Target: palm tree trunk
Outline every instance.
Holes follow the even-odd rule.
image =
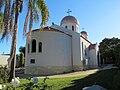
[[[16,2],[16,7],[15,18],[15,22],[14,27],[12,40],[11,51],[11,56],[10,54],[11,60],[10,73],[9,81],[10,83],[12,79],[15,78],[15,67],[16,53],[16,48],[17,36],[18,22],[18,17],[19,15],[18,6]]]

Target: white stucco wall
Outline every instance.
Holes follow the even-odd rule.
[[[10,56],[8,55],[0,55],[0,65],[8,65],[8,60]]]
[[[90,59],[89,62],[90,68],[94,68],[98,67],[98,64],[97,53],[96,49],[91,49],[89,55],[90,55]]]
[[[88,42],[88,41],[81,37],[80,40],[81,42],[80,42],[81,44],[80,45],[81,45],[81,60],[83,60],[83,57],[84,59],[88,59],[89,60],[89,50],[88,48],[90,44],[90,42]],[[83,42],[83,50],[82,50],[82,42]],[[86,49],[86,55],[85,55],[85,49]],[[82,52],[83,51],[83,52]]]
[[[89,48],[88,48],[91,43],[86,40],[80,36],[80,33],[74,31],[61,27],[57,25],[52,25],[51,27],[64,32],[72,36],[72,53],[73,61],[73,65],[78,67],[79,68],[76,68],[80,70],[81,65],[83,65],[82,61],[83,63],[83,58],[87,59],[87,62],[90,62],[89,61],[89,56],[90,58],[89,53]],[[82,51],[82,41],[83,43],[83,54]],[[85,48],[86,50],[87,55],[85,55]],[[88,64],[90,63],[88,63],[86,63]]]
[[[70,66],[71,68],[71,37],[65,34],[60,32],[50,31],[35,31],[37,32],[32,32],[31,37],[27,37],[26,44],[27,46],[28,42],[30,45],[31,43],[31,40],[34,39],[37,41],[37,46],[36,51],[37,49],[36,53],[31,53],[31,44],[30,46],[30,52],[28,55],[27,51],[28,51],[27,49],[29,48],[26,48],[26,53],[25,64],[26,68],[27,66],[31,67],[40,66],[46,67],[53,66],[60,66],[64,67],[65,66]],[[38,42],[42,42],[42,53],[39,53],[38,50]],[[31,64],[30,61],[30,59],[35,59],[35,64]],[[67,68],[63,68],[65,69]],[[66,70],[62,70],[64,71]]]
[[[74,70],[80,70],[81,68],[82,63],[81,60],[81,56],[80,58],[81,53],[80,50],[81,52],[80,45],[80,37],[79,33],[75,32],[71,32],[72,38],[72,53],[73,57],[72,55],[73,59]]]

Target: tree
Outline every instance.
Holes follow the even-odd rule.
[[[40,25],[42,27],[45,25],[48,20],[49,16],[48,8],[47,7],[45,2],[43,1],[45,0],[28,0],[27,2],[28,6],[27,4],[28,8],[26,16],[24,26],[24,30],[23,28],[24,33],[23,34],[25,35],[27,28],[28,22],[29,20],[29,31],[31,31],[33,24],[33,22],[39,22],[39,18],[40,20],[39,16],[41,15],[42,21]]]
[[[119,49],[118,49],[119,47],[118,47],[118,44],[120,43],[120,39],[117,38],[114,38],[114,37],[113,38],[106,38],[102,40],[102,42],[100,42],[100,44],[99,44],[100,55],[101,55],[101,61],[105,63],[115,63],[116,62],[116,55],[117,55]],[[116,49],[117,48],[117,49]]]
[[[21,51],[20,56],[19,66],[22,67],[24,66],[24,53],[22,52]]]
[[[15,64],[14,64],[16,57],[16,42],[17,38],[18,24],[19,15],[22,11],[23,4],[23,0],[2,0],[0,2],[0,12],[2,12],[2,6],[4,9],[4,13],[2,25],[2,38],[0,39],[4,39],[6,37],[8,38],[9,33],[12,37],[11,51],[10,54],[10,63],[11,67],[10,72],[10,76],[9,81],[11,81],[13,77],[14,79],[15,77]],[[27,27],[28,22],[29,20],[29,31],[31,31],[33,22],[39,20],[39,16],[40,14],[42,19],[41,26],[45,25],[48,19],[49,15],[47,7],[44,1],[45,0],[27,0],[27,5],[28,3],[28,9],[25,21],[24,30],[23,30],[25,35]],[[38,13],[42,12],[41,13],[41,14]],[[24,0],[25,2],[26,0]]]
[[[20,55],[19,66],[22,67],[24,66],[24,62],[25,54],[25,47],[22,47],[22,45],[19,49]]]
[[[115,48],[115,54],[116,62],[115,62],[118,67],[120,68],[120,43],[118,43]]]
[[[15,1],[9,0],[1,0],[2,5],[1,3],[0,5],[1,5],[0,7],[2,7],[3,4],[4,10],[4,15],[2,25],[2,39],[5,37],[7,37],[10,31],[10,34],[12,34],[12,42],[11,46],[10,59],[10,69],[11,67],[10,72],[9,81],[11,81],[13,77],[14,79],[15,77],[15,66],[16,52],[16,44],[17,36],[18,22],[19,14],[22,10],[23,1],[21,0],[13,0]],[[1,11],[1,8],[0,9]]]
[[[25,57],[25,47],[21,46],[19,49],[19,52],[24,54]]]

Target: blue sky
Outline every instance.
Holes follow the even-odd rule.
[[[84,30],[88,32],[88,37],[91,42],[96,43],[97,41],[98,45],[106,36],[106,38],[110,38],[115,37],[120,38],[120,4],[120,0],[45,0],[47,5],[49,9],[50,15],[49,22],[48,20],[47,26],[50,26],[52,22],[59,25],[62,18],[68,14],[66,13],[68,9],[72,10],[71,14],[70,15],[74,16],[79,20],[80,24],[79,30],[82,31],[82,28],[86,28]],[[24,7],[24,11],[20,14],[19,25],[18,37],[17,44],[17,53],[19,53],[19,47],[21,46],[25,46],[26,38],[22,36],[23,24],[25,16],[26,11],[26,7]],[[0,42],[0,54],[4,53],[8,53],[10,52],[11,42],[11,37],[8,41],[7,43],[5,39],[1,44]],[[40,25],[38,24],[34,24],[33,29],[40,28]]]

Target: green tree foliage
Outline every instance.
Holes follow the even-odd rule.
[[[49,15],[48,9],[46,4],[44,0],[26,0],[27,2],[27,9],[28,7],[27,12],[24,24],[23,33],[25,36],[26,32],[28,23],[29,25],[29,31],[31,31],[33,24],[33,22],[39,22],[40,20],[40,15],[41,17],[41,22],[40,26],[43,27],[46,23],[48,21]]]
[[[2,25],[3,17],[3,13],[1,11],[0,14],[0,31],[1,33]]]
[[[114,38],[106,38],[101,41],[103,42],[100,42],[99,47],[101,57],[101,61],[107,63],[113,63],[118,64],[118,61],[120,61],[119,56],[120,58],[120,46],[119,48],[120,39],[116,38],[112,37]]]
[[[20,57],[19,66],[22,67],[24,66],[24,54],[25,53],[21,52]]]
[[[0,83],[7,83],[8,82],[9,74],[8,76],[9,70],[7,67],[8,66],[1,66],[0,64]]]
[[[118,67],[120,68],[120,43],[118,43],[115,48],[115,56],[116,62],[115,62]]]
[[[19,49],[19,52],[23,52],[23,53],[25,57],[25,47],[21,46]]]
[[[25,54],[25,47],[22,47],[22,45],[19,49],[20,55],[19,66],[22,67],[24,66]]]
[[[19,67],[20,58],[20,54],[17,54],[16,57],[16,67]]]

